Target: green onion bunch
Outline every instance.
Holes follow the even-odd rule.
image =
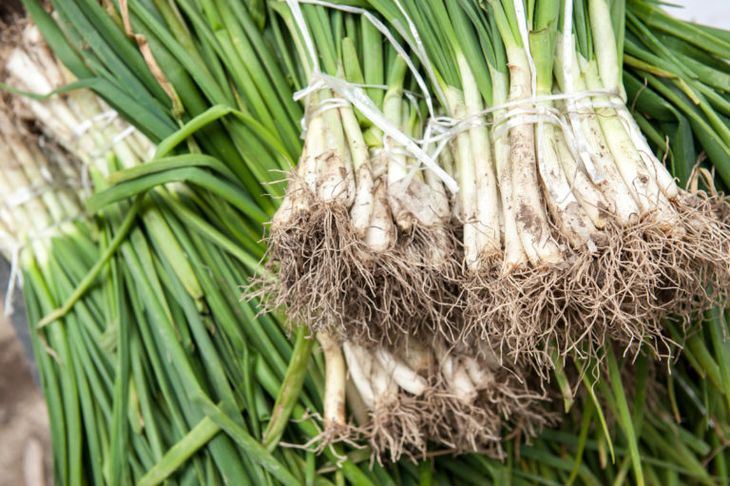
[[[3,101],[0,112],[0,124],[2,128],[2,165],[0,186],[3,196],[1,235],[3,256],[12,262],[21,279],[29,320],[36,323],[43,314],[54,308],[61,297],[70,291],[99,253],[94,238],[96,229],[84,215],[79,195],[81,178],[80,166],[58,147],[48,146],[45,152],[39,148],[37,136],[12,114],[8,105]],[[84,395],[90,396],[88,382],[82,379],[84,366],[91,362],[79,363],[79,353],[89,359],[88,346],[95,341],[101,341],[101,330],[96,325],[89,329],[53,327],[42,333],[31,332],[30,336],[45,396],[50,404],[49,411],[55,473],[61,483],[82,477],[80,437],[82,425],[79,407]]]
[[[156,299],[165,284],[179,281],[177,298],[142,304],[163,313],[168,307],[177,333],[190,327],[189,339],[169,349],[145,347],[140,356],[157,362],[156,356],[175,352],[177,362],[200,346],[194,340],[201,321],[223,341],[213,340],[207,352],[228,354],[212,361],[240,366],[233,347],[246,345],[236,328],[226,328],[228,316],[247,314],[236,306],[227,311],[222,302],[231,302],[233,294],[216,289],[221,277],[206,283],[211,262],[187,266],[195,251],[184,238],[203,236],[199,244],[214,243],[205,252],[233,251],[233,257],[211,274],[218,275],[221,267],[233,272],[239,264],[257,269],[255,260],[245,255],[212,226],[202,221],[195,212],[220,207],[231,224],[238,206],[228,207],[223,202],[239,203],[224,182],[213,186],[193,170],[180,171],[181,167],[210,167],[228,174],[211,159],[200,154],[166,158],[164,152],[183,139],[186,128],[162,142],[156,150],[154,163],[138,165],[154,148],[146,139],[113,117],[109,121],[109,108],[88,92],[75,90],[49,100],[19,98],[36,116],[36,124],[58,143],[73,152],[96,177],[97,194],[87,202],[93,210],[130,197],[137,198],[123,219],[124,204],[111,224],[114,237],[98,261],[53,312],[47,312],[38,326],[55,326],[82,303],[119,250],[125,257],[121,265],[138,265],[124,251],[129,237],[146,252],[155,251],[148,265],[160,258],[157,272],[149,274],[159,291],[146,286],[129,290]],[[518,412],[540,423],[545,420],[525,405],[538,397],[493,361],[484,368],[474,358],[463,362],[443,349],[414,342],[405,349],[373,351],[347,342],[343,348],[353,378],[348,403],[353,415],[358,416],[357,399],[364,397],[357,424],[352,425],[344,415],[345,371],[339,344],[328,348],[327,333],[319,333],[326,365],[323,407],[317,401],[311,402],[300,393],[312,342],[300,329],[295,352],[299,356],[286,371],[274,351],[268,360],[285,372],[287,383],[275,395],[279,414],[255,430],[236,429],[244,440],[248,432],[274,447],[282,437],[284,426],[293,413],[306,422],[305,435],[297,441],[326,451],[331,459],[340,453],[329,444],[336,439],[351,441],[365,437],[377,453],[396,459],[403,453],[424,453],[429,440],[454,450],[488,447],[499,453],[502,416]],[[132,424],[137,435],[155,441],[150,447],[154,455],[131,462],[132,475],[144,483],[158,481],[174,473],[221,431],[221,425],[204,418],[202,423],[178,421],[171,437],[159,439],[154,420],[141,418],[149,427]],[[8,65],[13,85],[29,91],[50,92],[74,81],[40,44],[32,28],[25,34],[36,47],[15,50]],[[183,404],[170,399],[169,390],[146,390],[146,396],[168,395],[160,406],[174,415]],[[233,477],[228,464],[222,466],[226,449],[221,446],[212,450],[221,477]],[[196,235],[180,237],[180,216],[198,223]],[[235,368],[224,371],[236,390],[249,385]],[[502,395],[508,400],[494,413],[486,401]],[[255,348],[274,350],[258,329]],[[271,328],[272,321],[263,321],[270,336],[281,336],[278,326]],[[321,422],[307,416],[306,410],[324,410]],[[189,314],[173,306],[177,299],[187,302]],[[262,373],[271,373],[262,360],[255,367]],[[140,195],[160,183],[165,186],[146,196]],[[190,363],[208,361],[193,354]],[[130,395],[114,398],[114,402],[130,400]],[[159,412],[143,409],[139,412],[157,416]],[[158,453],[169,446],[171,450],[161,458]],[[240,359],[250,360],[244,347]],[[226,381],[218,381],[218,386],[225,391]],[[242,273],[232,273],[231,278],[241,278]],[[237,409],[250,409],[236,402]],[[160,363],[155,373],[164,373]],[[96,414],[95,401],[89,413]],[[109,218],[105,209],[100,217]],[[195,381],[184,381],[191,388]]]
[[[155,147],[144,137],[113,116],[110,124],[108,107],[88,91],[73,91],[47,101],[19,98],[33,115],[34,127],[81,162],[74,180],[81,180],[84,169],[92,173],[98,197],[87,202],[90,207],[106,207],[112,201],[133,199],[98,212],[98,218],[75,230],[59,230],[69,224],[61,213],[46,223],[41,211],[36,219],[41,230],[55,221],[60,225],[49,249],[38,243],[38,270],[29,251],[21,254],[27,304],[37,340],[36,354],[52,412],[52,432],[58,483],[80,484],[85,478],[94,482],[158,484],[170,476],[181,482],[267,482],[273,479],[293,485],[316,475],[315,464],[291,449],[270,450],[283,438],[290,416],[298,417],[303,435],[289,439],[303,443],[319,435],[318,422],[305,411],[320,409],[321,368],[309,358],[312,347],[303,330],[297,332],[293,345],[273,316],[256,317],[258,309],[224,288],[233,289],[256,268],[257,258],[241,250],[240,243],[217,218],[226,217],[229,224],[236,223],[240,236],[250,224],[241,210],[243,189],[230,182],[199,178],[200,185],[183,186],[180,181],[195,179],[196,167],[218,166],[232,182],[237,179],[209,157],[157,158],[158,165],[139,165]],[[51,90],[71,80],[29,28],[7,64],[14,86]],[[33,163],[8,157],[8,164],[23,170],[46,170],[49,162],[38,154]],[[196,232],[183,231],[183,221],[198,223]],[[364,474],[353,466],[347,468],[356,480]],[[22,180],[12,179],[8,187],[26,187]],[[20,215],[8,225],[22,229]],[[326,452],[333,461],[339,454],[334,447]],[[254,324],[243,328],[235,324],[243,319]],[[42,180],[36,171],[28,179]],[[221,433],[224,427],[237,437]],[[147,189],[162,185],[148,195]]]
[[[395,343],[404,335],[424,335],[428,339],[450,324],[446,317],[453,300],[445,283],[456,276],[452,237],[446,227],[451,212],[442,183],[434,177],[428,180],[408,154],[397,152],[381,129],[325,84],[322,88],[315,86],[305,95],[304,147],[282,204],[272,221],[268,242],[269,265],[277,277],[265,291],[276,305],[285,305],[291,318],[305,322],[312,328],[355,340]],[[405,97],[408,69],[405,61],[366,18],[323,7],[301,5],[305,33],[285,2],[275,2],[273,24],[284,28],[287,41],[298,47],[295,60],[286,64],[298,67],[288,74],[303,88],[321,72],[321,77],[368,88],[355,88],[396,129],[415,134],[423,131],[420,101]],[[316,46],[314,53],[307,49],[308,41]]]
[[[444,111],[462,125],[451,142],[459,178],[459,197],[466,293],[461,337],[472,343],[482,338],[516,357],[525,356],[552,367],[556,354],[600,355],[607,339],[628,347],[648,346],[657,354],[670,355],[675,344],[660,322],[668,314],[689,320],[694,313],[724,300],[727,294],[727,232],[722,199],[681,190],[649,147],[626,106],[620,81],[623,32],[615,33],[625,15],[621,2],[592,1],[582,2],[489,2],[485,7],[473,2],[371,2],[394,26],[414,25],[403,33],[414,50],[425,50],[420,59],[428,66]],[[466,109],[459,109],[457,92],[462,91]]]
[[[318,6],[301,5],[303,25],[295,24],[297,10],[278,2],[275,6],[300,52],[301,71],[291,75],[305,84],[316,72],[306,43],[314,41],[323,73],[351,84],[388,123],[377,125],[363,114],[368,105],[356,112],[348,99],[333,99],[328,88],[318,88],[308,95],[304,149],[282,205],[272,220],[268,254],[272,271],[278,271],[278,287],[272,290],[291,317],[301,319],[317,332],[324,349],[328,349],[325,412],[325,441],[350,438],[344,412],[346,370],[368,418],[359,424],[375,451],[396,459],[405,451],[426,452],[429,442],[456,450],[491,450],[498,454],[503,422],[517,423],[531,434],[548,419],[539,413],[540,392],[531,389],[520,374],[515,375],[487,348],[479,357],[448,348],[459,325],[447,301],[455,280],[456,256],[449,203],[444,186],[430,170],[420,171],[416,159],[397,145],[388,133],[388,124],[417,139],[425,131],[421,112],[428,107],[403,95],[409,66],[393,44],[388,44],[369,19]],[[390,46],[382,53],[373,51],[380,45]],[[334,33],[344,31],[339,46]],[[454,170],[446,156],[446,173]],[[336,345],[341,340],[344,363]],[[419,82],[412,80],[414,92]]]

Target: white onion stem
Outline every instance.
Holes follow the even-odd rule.
[[[329,333],[319,332],[316,337],[322,348],[325,361],[325,385],[324,408],[324,421],[325,427],[334,426],[344,426],[346,423],[345,411],[346,389],[346,370],[345,361],[338,342]]]

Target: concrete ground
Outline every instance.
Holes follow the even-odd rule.
[[[8,320],[0,318],[0,486],[39,486],[50,483],[52,462],[48,429],[48,419],[42,395],[33,378],[20,342],[17,338],[13,328]]]

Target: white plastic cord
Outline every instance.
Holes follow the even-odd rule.
[[[22,275],[20,271],[20,253],[22,249],[22,246],[13,242],[3,243],[3,246],[7,245],[9,250],[10,258],[10,273],[5,295],[3,306],[3,316],[6,318],[10,317],[14,311],[14,297],[18,285],[22,285]],[[3,232],[0,232],[0,241],[10,237]]]
[[[554,124],[560,127],[564,134],[567,143],[573,152],[577,152],[576,137],[573,129],[565,120],[564,111],[554,107],[541,106],[540,102],[589,99],[596,97],[607,97],[608,101],[594,104],[596,106],[620,109],[626,107],[617,93],[603,90],[587,90],[582,92],[552,94],[536,96],[518,100],[513,100],[497,105],[492,106],[481,111],[462,118],[458,120],[447,116],[440,116],[428,121],[423,139],[418,142],[427,148],[435,144],[436,148],[430,152],[432,157],[437,157],[446,145],[459,134],[473,127],[492,125],[496,127],[495,138],[503,135],[506,130],[522,124],[533,124],[541,122]],[[488,116],[504,111],[501,116],[488,122]]]
[[[20,188],[3,198],[0,202],[0,210],[7,209],[12,209],[24,205],[48,192],[66,188],[73,189],[81,188],[70,179],[64,183],[58,184],[48,183],[36,184],[31,186]]]
[[[380,32],[383,34],[398,54],[406,63],[422,93],[431,116],[435,116],[434,107],[431,95],[427,85],[413,61],[386,25],[368,10],[352,6],[335,4],[321,0],[294,0],[292,2],[316,5],[345,12],[363,16]],[[398,7],[404,15],[409,25],[410,31],[414,38],[417,48],[416,50],[419,58],[426,68],[430,76],[433,71],[427,58],[424,48],[414,24],[403,9],[399,1],[395,0]],[[305,38],[305,43],[310,51],[310,57],[312,54],[313,42],[308,42]],[[313,66],[318,72],[319,68],[318,65],[314,62]],[[300,25],[300,30],[304,36],[304,31]],[[287,0],[291,4],[292,0]]]
[[[15,292],[17,291],[18,285],[22,285],[22,273],[20,269],[20,256],[23,249],[27,246],[36,242],[60,235],[59,229],[64,225],[75,221],[83,216],[83,212],[80,212],[56,222],[39,232],[19,233],[14,234],[4,229],[0,229],[0,249],[4,250],[10,261],[10,273],[6,289],[3,307],[3,317],[9,317],[14,311],[13,304]],[[19,189],[0,200],[0,220],[5,221],[6,228],[9,222],[14,220],[8,216],[12,210],[33,200],[40,198],[46,193],[64,188],[75,188],[79,184],[72,180],[67,180],[61,184],[55,184],[48,182]]]
[[[342,108],[351,106],[350,102],[345,98],[335,97],[322,100],[314,110],[301,119],[302,134],[300,138],[305,139],[308,127],[307,120],[319,115],[328,110]],[[408,90],[403,90],[404,95],[412,105],[417,112],[419,116],[421,115],[418,100],[419,94]],[[348,83],[352,86],[364,89],[378,89],[386,91],[390,88],[386,85],[355,83]],[[295,99],[300,99],[313,92],[305,88],[305,92],[300,96],[295,93]]]
[[[113,110],[108,110],[82,121],[73,131],[75,136],[80,137],[86,133],[97,124],[100,123],[104,126],[114,121],[118,117],[118,113]]]
[[[5,296],[3,306],[3,314],[6,318],[11,316],[15,310],[13,305],[15,293],[18,289],[18,285],[22,285],[22,273],[20,269],[20,259],[21,253],[27,246],[40,241],[52,238],[61,234],[59,230],[65,224],[71,223],[83,215],[78,214],[54,223],[42,231],[25,235],[22,242],[18,237],[0,229],[0,247],[5,248],[9,255],[10,265],[10,274],[6,288]]]
[[[295,93],[294,99],[298,100],[317,90],[328,88],[335,92],[338,96],[347,100],[387,136],[406,149],[409,153],[438,177],[452,193],[458,192],[458,183],[428,154],[411,138],[390,122],[366,94],[363,89],[337,77],[328,75],[320,71],[317,59],[317,52],[300,7],[300,2],[317,2],[318,5],[329,6],[328,2],[319,2],[319,0],[287,0],[287,4],[299,29],[312,60],[312,72],[309,86]],[[412,61],[408,60],[406,62],[415,70]],[[430,95],[426,90],[423,95],[430,99]],[[339,9],[343,6],[335,6]]]
[[[135,132],[136,128],[130,124],[121,132],[113,137],[105,151],[107,154],[115,146],[120,143],[125,139]]]

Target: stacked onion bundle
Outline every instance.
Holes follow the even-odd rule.
[[[474,358],[465,353],[454,352],[442,344],[429,344],[413,340],[396,348],[381,346],[367,346],[350,341],[341,343],[320,332],[318,339],[323,349],[326,368],[323,432],[315,441],[321,449],[336,441],[354,442],[365,438],[377,458],[397,461],[401,456],[422,457],[433,447],[459,452],[479,451],[498,457],[502,456],[503,435],[506,430],[519,431],[529,437],[534,436],[543,426],[552,422],[554,418],[543,404],[546,395],[535,391],[535,383],[526,381],[524,371],[507,368],[493,354]],[[345,404],[349,406],[356,423],[347,420]]]
[[[520,2],[494,1],[483,8],[476,2],[399,3],[375,0],[370,2],[393,26],[411,26],[401,31],[427,70],[450,119],[450,139],[456,165],[463,251],[463,321],[459,325],[461,340],[477,354],[490,347],[537,364],[551,366],[558,355],[599,356],[608,339],[627,347],[645,345],[661,356],[670,352],[673,344],[660,321],[670,315],[688,321],[693,312],[699,312],[726,298],[730,289],[728,225],[720,217],[725,201],[681,190],[651,150],[621,98],[619,49],[606,0],[536,2],[530,16]],[[579,34],[574,44],[572,30]]]
[[[0,208],[0,249],[5,257],[19,267],[14,270],[24,271],[35,264],[44,272],[48,270],[49,246],[52,239],[59,236],[77,236],[87,229],[79,219],[83,219],[83,210],[79,195],[83,192],[81,166],[56,144],[39,141],[38,135],[32,132],[4,101],[0,101],[0,132],[2,136],[0,146],[0,191],[4,195]]]
[[[685,318],[725,297],[730,289],[728,227],[718,216],[722,201],[683,193],[650,149],[621,98],[617,45],[606,1],[538,2],[531,18],[512,1],[493,2],[483,9],[475,2],[403,3],[371,0],[372,5],[411,47],[410,55],[421,63],[430,81],[428,89],[416,72],[412,81],[427,99],[419,107],[430,115],[426,120],[403,98],[404,82],[413,67],[390,32],[385,56],[388,73],[361,68],[357,59],[369,60],[370,42],[358,46],[356,23],[333,8],[329,13],[348,32],[342,41],[334,37],[325,7],[277,3],[307,69],[299,78],[309,82],[305,148],[283,204],[272,224],[268,257],[279,278],[266,291],[293,316],[318,331],[323,342],[345,339],[348,368],[379,376],[386,367],[377,357],[416,353],[418,340],[436,357],[442,347],[464,362],[490,362],[499,355],[498,367],[478,366],[491,374],[501,366],[535,367],[543,374],[559,355],[599,356],[608,339],[623,346],[647,346],[660,356],[670,352],[673,344],[660,323],[668,314]],[[372,412],[371,435],[378,449],[378,423],[388,423],[419,450],[427,440],[445,443],[450,439],[427,433],[414,413],[403,414],[411,423],[390,420],[379,409],[400,409],[386,385],[359,387],[362,396],[381,389],[382,398],[366,400]],[[450,209],[447,193],[432,167],[425,167],[409,146],[392,146],[392,127],[431,150],[428,154],[459,187]],[[445,361],[436,358],[436,368],[403,396],[418,401],[435,389]],[[380,37],[366,18],[360,18],[365,41]],[[343,427],[341,419],[326,420],[333,435]],[[464,445],[479,442],[458,426]],[[328,389],[345,390],[341,380]],[[329,75],[320,75],[318,57]],[[582,33],[574,45],[572,30]],[[434,109],[431,91],[439,103]]]
[[[551,350],[587,356],[599,356],[608,339],[627,347],[646,345],[660,356],[671,352],[672,344],[660,321],[670,315],[688,322],[693,312],[700,312],[727,297],[730,286],[730,228],[717,216],[725,203],[718,199],[682,191],[649,147],[621,97],[620,64],[608,3],[604,0],[576,2],[538,2],[528,38],[519,35],[519,24],[528,22],[515,11],[514,2],[493,2],[491,11],[506,50],[510,83],[509,101],[517,102],[536,118],[509,126],[510,159],[499,169],[505,221],[513,221],[516,232],[505,231],[505,259],[501,275],[483,287],[490,297],[479,291],[470,300],[467,312],[489,341],[503,343],[515,355],[525,352],[540,361],[550,361]],[[556,106],[550,106],[550,95],[556,95]],[[579,32],[577,48],[571,31]]]
[[[1,226],[20,231],[7,249],[32,279],[28,301],[48,343],[36,342],[50,394],[62,481],[81,482],[81,457],[99,484],[102,477],[141,477],[140,484],[161,482],[179,470],[181,481],[317,483],[319,474],[367,485],[367,473],[383,482],[384,469],[369,470],[351,448],[368,442],[378,458],[424,457],[435,448],[499,454],[508,428],[532,434],[549,420],[531,365],[555,364],[560,355],[593,358],[606,343],[608,381],[591,382],[598,362],[575,360],[582,379],[589,387],[579,438],[555,433],[521,458],[519,471],[549,471],[577,443],[577,457],[568,484],[579,474],[581,456],[597,412],[605,437],[598,436],[598,454],[614,445],[602,412],[604,403],[615,414],[625,439],[623,467],[632,462],[638,484],[643,482],[639,446],[663,449],[696,478],[710,478],[694,453],[710,457],[722,477],[725,459],[688,433],[667,447],[658,431],[682,431],[670,421],[644,415],[644,404],[653,402],[646,355],[624,377],[610,342],[663,354],[673,345],[659,319],[673,315],[685,319],[728,295],[728,205],[723,199],[680,190],[648,146],[628,112],[618,76],[624,18],[643,28],[633,15],[656,17],[654,7],[637,0],[627,15],[621,1],[365,0],[387,20],[385,25],[363,9],[311,0],[267,2],[183,1],[106,4],[69,0],[55,3],[61,30],[30,1],[77,77],[103,81],[107,100],[160,142],[159,159],[143,165],[152,145],[86,92],[26,105],[37,117],[37,126],[95,171],[128,170],[95,180],[103,190],[88,202],[92,209],[133,197],[137,202],[123,224],[115,211],[101,213],[99,238],[76,219],[75,193],[65,202],[45,185],[55,179],[38,170],[20,141],[35,142],[28,132],[1,148],[12,163],[0,175],[3,192],[11,193]],[[276,277],[253,292],[287,308],[292,322],[312,328],[324,354],[325,374],[304,327],[299,327],[293,349],[273,316],[255,316],[258,303],[236,302],[235,286],[260,269],[263,247],[254,240],[276,205],[260,190],[271,183],[271,168],[281,169],[300,154],[295,128],[302,110],[291,98],[292,79],[305,103],[305,147],[271,227],[268,267]],[[14,85],[44,93],[73,80],[37,42],[37,32],[8,61]],[[689,339],[687,361],[717,389],[729,389],[720,312],[708,314],[713,355],[699,332]],[[99,292],[79,262],[94,263],[84,252],[103,249],[111,274]],[[444,459],[447,468],[483,481],[473,470],[504,471],[494,461],[469,456],[463,461]],[[727,394],[710,397],[705,383],[698,415],[722,417]],[[628,62],[666,77],[650,53]],[[278,446],[281,440],[318,446],[322,456]],[[715,130],[729,138],[723,118],[699,104]],[[567,411],[574,397],[563,372],[556,369]],[[677,86],[695,100],[694,81],[678,75]],[[63,151],[52,148],[66,177],[75,178]],[[730,113],[726,100],[703,86],[720,111]],[[725,43],[716,40],[711,64],[721,64]],[[655,146],[663,138],[636,115]],[[324,410],[321,435],[310,411]],[[634,379],[636,394],[628,401],[623,386]],[[169,156],[185,140],[191,153]],[[0,117],[3,132],[14,133],[10,120]],[[33,230],[22,227],[38,211]],[[725,143],[707,148],[728,154]],[[679,381],[692,402],[695,391]],[[680,415],[671,390],[671,412]],[[724,77],[712,77],[721,91]]]
[[[324,404],[324,433],[311,441],[327,447],[334,442],[366,439],[378,457],[397,460],[402,454],[423,456],[432,445],[459,451],[484,451],[500,455],[503,429],[514,424],[531,436],[548,420],[539,404],[544,398],[542,393],[536,392],[518,370],[504,367],[491,355],[477,359],[451,349],[445,341],[423,332],[425,340],[410,338],[401,329],[391,334],[398,344],[373,346],[369,336],[356,336],[343,343],[336,329],[312,325],[324,350],[326,369]],[[154,146],[136,130],[132,130],[101,100],[88,91],[77,90],[42,102],[31,98],[17,98],[46,135],[80,159],[84,166],[94,174],[107,172],[110,158],[124,168],[135,168],[154,152]],[[39,31],[32,26],[22,31],[22,39],[9,55],[6,64],[10,82],[21,89],[46,94],[75,80],[57,61],[39,37]],[[364,131],[352,108],[342,116],[343,106],[332,110],[323,109],[312,118],[323,122],[327,113],[338,115],[334,120],[350,120],[350,130],[363,130],[362,139],[368,138],[372,152],[361,166],[358,180],[380,185],[384,191],[388,186],[386,178],[395,172],[394,185],[403,184],[405,164],[416,164],[401,153],[384,150],[383,134],[374,127]],[[418,107],[403,95],[406,66],[402,59],[391,53],[393,66],[389,90],[378,89],[391,121],[411,135],[418,130]],[[379,206],[381,214],[393,227],[392,233],[408,230],[419,224],[413,213],[429,214],[428,209],[405,197],[398,190],[380,194]],[[202,313],[207,313],[207,304],[201,299],[198,280],[186,271],[188,263],[169,246],[163,251],[178,264],[170,269],[176,273]],[[173,243],[157,207],[149,206],[140,216],[151,242]],[[431,245],[416,246],[414,236],[399,241],[405,247],[398,252],[409,257],[411,263],[401,265],[404,272],[427,251],[435,253]],[[81,294],[75,297],[40,321],[44,326],[65,315]],[[423,194],[428,180],[434,185],[441,184],[435,178],[415,177],[409,187]],[[377,224],[371,223],[361,228],[369,230],[368,251],[377,250]],[[183,185],[167,185],[173,195],[189,193]],[[306,141],[323,139],[315,136],[318,132],[310,124]],[[356,414],[357,426],[346,417],[345,404]],[[276,227],[282,214],[290,209],[285,202],[273,223]],[[345,161],[354,148],[350,145],[341,148]],[[449,210],[443,187],[439,186],[443,204]],[[334,170],[320,188],[341,172]],[[297,200],[297,195],[290,192],[286,201]],[[455,259],[452,253],[441,253],[441,257]],[[372,172],[381,171],[378,183]],[[329,210],[338,211],[337,206],[324,205]],[[413,313],[413,326],[421,314]],[[400,213],[391,211],[390,207],[401,207]],[[290,186],[290,191],[297,187],[296,178]],[[445,235],[443,224],[436,234]],[[359,213],[354,202],[352,215]],[[382,163],[381,169],[371,168]]]
[[[482,450],[498,453],[504,425],[517,424],[531,435],[546,421],[539,410],[542,393],[534,392],[520,369],[505,368],[487,348],[478,357],[452,346],[460,338],[462,320],[456,307],[461,248],[452,226],[452,207],[440,175],[464,174],[472,153],[488,155],[484,128],[474,137],[482,144],[458,154],[448,149],[435,158],[442,165],[422,168],[416,153],[399,136],[417,141],[425,132],[423,113],[430,111],[429,100],[418,101],[405,85],[410,77],[416,93],[425,84],[403,52],[384,39],[368,18],[317,6],[275,4],[298,48],[304,71],[295,75],[312,85],[306,89],[305,145],[297,168],[293,171],[284,201],[272,221],[268,247],[269,267],[277,277],[260,291],[276,305],[284,304],[292,320],[310,325],[324,349],[327,375],[322,445],[364,435],[378,455],[425,454],[429,444],[461,451]],[[360,426],[349,424],[344,410],[348,374],[352,382],[347,404],[361,403]],[[450,95],[455,110],[463,110],[463,93],[455,88]],[[348,35],[336,39],[334,25],[344,29]],[[318,51],[307,52],[309,34]],[[326,74],[322,74],[312,58],[317,56]],[[346,96],[355,91],[355,108]]]
[[[441,181],[429,170],[421,172],[411,156],[377,126],[325,84],[314,84],[328,75],[354,86],[368,86],[360,93],[395,129],[417,136],[423,129],[417,101],[411,101],[403,94],[408,70],[405,62],[364,17],[349,16],[346,20],[322,7],[302,5],[301,10],[317,51],[306,51],[305,33],[286,4],[274,3],[297,48],[301,69],[291,75],[313,85],[307,89],[304,146],[297,168],[292,172],[286,195],[271,224],[268,249],[269,265],[278,275],[263,291],[275,306],[284,305],[293,322],[305,322],[316,331],[324,331],[344,337],[375,342],[396,342],[402,335],[449,333],[449,308],[454,304],[448,283],[456,279],[456,261],[450,227],[450,205]],[[329,23],[334,22],[348,31],[339,39]]]
[[[505,430],[518,431],[528,437],[534,436],[545,425],[553,421],[553,417],[540,402],[546,398],[534,390],[534,383],[529,383],[518,373],[500,363],[494,355],[474,358],[464,353],[454,353],[443,345],[429,346],[413,341],[399,349],[391,350],[381,347],[370,349],[351,342],[345,342],[343,348],[351,379],[365,409],[370,415],[363,429],[377,455],[396,460],[403,452],[413,457],[425,455],[430,446],[457,452],[479,451],[497,457],[503,457],[502,441]]]

